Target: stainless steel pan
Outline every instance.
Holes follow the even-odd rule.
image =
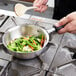
[[[49,33],[54,32],[52,31],[57,31],[64,27],[64,26],[59,27],[55,27],[55,26],[51,29],[50,30],[46,30],[39,26],[33,25],[29,25],[25,24],[27,25],[17,26],[16,26],[7,30],[3,35],[2,38],[2,43],[0,43],[1,44],[3,44],[3,47],[4,51],[18,58],[23,59],[30,59],[40,55],[42,53],[43,53],[45,48],[49,41]],[[29,35],[33,35],[38,36],[40,34],[44,34],[46,39],[42,49],[40,50],[34,51],[36,52],[28,53],[19,53],[12,51],[7,48],[7,45],[10,41],[23,36]]]

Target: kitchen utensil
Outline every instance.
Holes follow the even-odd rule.
[[[26,24],[26,25],[17,26],[13,27],[6,31],[2,37],[2,42],[5,53],[6,52],[18,58],[23,59],[30,59],[35,57],[38,56],[45,51],[46,50],[44,50],[49,41],[49,33],[54,32],[52,31],[56,31],[56,32],[65,26],[65,25],[58,27],[54,26],[52,29],[48,30],[46,30],[39,26]],[[19,53],[12,51],[7,48],[7,46],[10,41],[23,36],[30,35],[38,36],[40,34],[44,34],[44,35],[46,39],[42,48],[42,49],[36,51],[31,53]]]
[[[14,9],[17,16],[21,16],[25,14],[25,12],[31,9],[34,9],[38,7],[35,7],[31,6],[33,7],[28,7],[22,4],[18,3],[16,4]]]

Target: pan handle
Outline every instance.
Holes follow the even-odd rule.
[[[2,37],[4,33],[5,32],[0,32],[1,35],[0,40],[0,45],[3,45],[2,41]]]
[[[46,31],[49,33],[54,32],[54,31],[57,32],[66,26],[67,23],[63,25],[58,27],[54,25],[53,24],[53,28]]]
[[[55,32],[57,32],[66,26],[68,23],[65,24],[58,27],[54,25],[53,27],[55,28]]]
[[[55,32],[57,32],[66,26],[66,24],[63,25],[58,27],[54,25],[53,28],[55,28]]]

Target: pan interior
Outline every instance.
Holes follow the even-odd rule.
[[[43,34],[44,35],[46,39],[43,47],[47,45],[45,44],[47,44],[49,40],[49,36],[47,32],[45,32],[47,31],[42,28],[38,26],[32,25],[23,25],[21,26],[16,26],[10,29],[4,34],[3,39],[3,43],[7,48],[7,44],[12,40],[16,39],[17,38],[24,37],[30,35],[38,36],[39,34]]]

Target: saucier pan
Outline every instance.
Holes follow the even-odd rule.
[[[49,33],[56,31],[54,32],[56,32],[63,28],[64,28],[65,25],[58,27],[54,26],[53,28],[49,30],[45,30],[45,29],[39,26],[35,25],[25,24],[26,25],[16,26],[14,27],[9,29],[3,34],[2,39],[2,43],[0,43],[0,45],[3,45],[3,48],[5,52],[10,54],[14,56],[15,57],[22,59],[31,59],[35,57],[41,55],[39,54],[43,53],[45,48],[49,41]],[[38,36],[40,34],[44,34],[44,35],[46,39],[42,48],[39,50],[29,53],[20,53],[12,51],[7,48],[8,43],[12,40],[17,39],[15,38],[19,38],[23,36],[30,35]]]

